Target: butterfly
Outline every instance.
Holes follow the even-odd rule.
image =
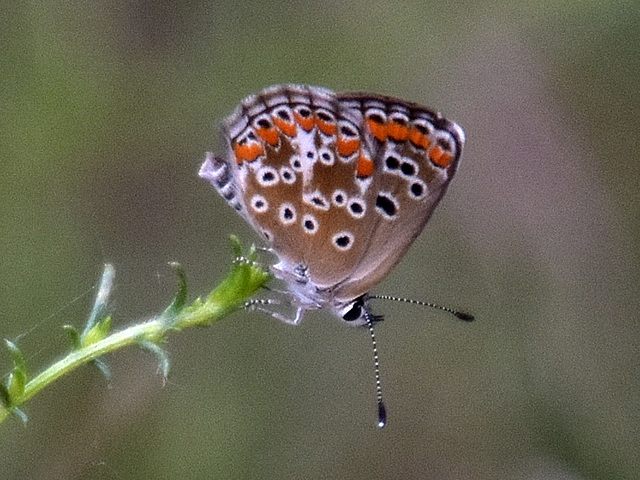
[[[328,309],[349,325],[371,327],[376,317],[370,313],[368,292],[388,275],[423,229],[456,173],[465,139],[463,130],[455,123],[422,106],[395,98],[365,93],[336,93],[325,88],[297,85],[276,85],[245,99],[224,122],[223,133],[228,149],[227,155],[221,159],[208,152],[199,175],[209,181],[223,198],[263,237],[279,260],[270,268],[274,276],[285,282],[295,313],[291,318],[273,312],[275,318],[298,325],[307,310]],[[374,339],[376,370],[378,365]]]

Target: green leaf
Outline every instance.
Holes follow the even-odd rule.
[[[62,327],[67,333],[72,346],[72,350],[77,350],[81,348],[81,340],[80,335],[77,329],[70,325],[65,325]]]
[[[11,398],[8,390],[6,386],[5,385],[0,383],[0,395],[2,402],[3,406],[7,409],[11,409]]]
[[[7,388],[9,396],[10,403],[13,404],[20,400],[24,393],[24,389],[26,384],[26,374],[21,368],[15,368],[10,374],[7,383]]]
[[[167,352],[161,347],[155,343],[147,340],[140,340],[138,343],[140,347],[154,354],[158,360],[158,369],[162,374],[164,378],[168,378],[170,363],[169,358]]]
[[[93,359],[92,363],[101,373],[107,380],[111,377],[111,373],[110,369],[107,364],[103,361],[99,359]]]
[[[243,255],[242,247],[239,238],[235,235],[230,235],[230,240],[232,244],[232,250],[235,257],[236,258],[241,258]]]
[[[28,418],[27,414],[20,409],[16,407],[12,407],[14,408],[11,408],[11,413],[16,416],[25,424],[28,422]]]
[[[22,352],[14,343],[6,339],[4,340],[10,352],[14,365],[12,370],[8,378],[6,386],[6,394],[8,397],[9,406],[15,404],[23,395],[25,386],[27,382],[27,375],[26,366]]]
[[[163,320],[167,326],[167,328],[171,328],[173,325],[177,316],[185,306],[187,299],[188,291],[186,273],[180,264],[176,262],[170,262],[170,264],[177,276],[178,282],[178,288],[175,296],[172,302],[162,315]]]
[[[20,369],[24,371],[26,377],[26,364],[24,360],[24,357],[21,351],[14,343],[7,339],[5,339],[5,343],[11,354],[14,365],[14,369]]]
[[[111,326],[111,317],[107,316],[98,322],[90,329],[84,333],[81,338],[81,346],[84,347],[91,345],[104,339],[108,334],[110,330]]]
[[[115,275],[115,268],[110,264],[105,264],[103,274],[101,278],[100,286],[97,293],[93,308],[81,338],[87,337],[89,331],[91,330],[104,319],[110,293],[112,288]]]

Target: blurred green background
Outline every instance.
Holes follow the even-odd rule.
[[[113,374],[108,382],[93,368],[84,368],[63,379],[24,406],[30,420],[26,428],[16,418],[0,425],[0,479],[219,478],[631,479],[640,477],[639,275],[640,197],[640,7],[637,1],[437,2],[324,1],[162,2],[1,2],[0,13],[0,335],[21,345],[33,372],[40,370],[68,348],[62,324],[83,326],[104,261],[113,262],[117,272],[113,297],[116,326],[125,326],[162,310],[174,293],[174,277],[165,262],[180,261],[188,272],[192,296],[204,295],[227,271],[231,256],[228,235],[235,232],[247,243],[258,238],[196,173],[207,149],[224,153],[217,126],[242,98],[274,83],[295,82],[398,96],[433,107],[460,123],[468,134],[462,167],[422,237],[376,292],[428,300],[474,312],[478,321],[467,326],[433,310],[392,303],[375,304],[387,319],[377,330],[390,425],[382,431],[376,430],[371,346],[366,329],[347,328],[324,312],[311,313],[297,329],[258,313],[242,312],[209,329],[185,332],[170,339],[171,375],[164,385],[151,355],[134,349],[107,357]],[[8,373],[10,355],[3,353],[0,368]]]

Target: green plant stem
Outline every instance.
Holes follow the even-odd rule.
[[[164,329],[163,322],[159,320],[152,320],[145,323],[133,326],[111,335],[100,341],[86,347],[71,352],[66,356],[43,371],[26,384],[23,394],[20,399],[20,404],[26,402],[43,389],[54,382],[59,378],[69,373],[82,365],[103,355],[125,347],[138,344],[142,338],[155,343],[164,336]],[[4,408],[0,408],[0,424],[11,412]]]
[[[178,291],[171,305],[159,316],[108,335],[112,318],[106,314],[106,306],[113,280],[114,272],[112,266],[106,266],[93,310],[82,335],[70,327],[73,349],[64,357],[24,384],[27,374],[22,355],[18,347],[11,342],[7,342],[14,358],[14,367],[7,384],[2,386],[3,401],[0,405],[0,424],[13,413],[26,420],[26,416],[19,407],[49,385],[80,366],[92,361],[98,362],[99,357],[128,346],[139,346],[152,352],[159,358],[161,370],[165,376],[168,372],[168,358],[161,346],[169,333],[196,326],[208,326],[242,307],[245,303],[268,280],[268,273],[254,263],[256,251],[251,249],[246,259],[242,254],[237,239],[233,239],[236,258],[226,279],[214,289],[205,300],[198,299],[186,306],[187,290],[185,273],[177,264],[172,265],[178,274]]]

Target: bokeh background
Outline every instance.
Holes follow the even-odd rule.
[[[366,329],[347,328],[324,312],[311,313],[297,329],[258,313],[240,312],[209,329],[188,331],[170,338],[171,375],[164,384],[152,355],[138,350],[122,351],[105,358],[113,373],[108,381],[89,366],[63,378],[23,407],[31,419],[25,428],[16,418],[0,425],[0,477],[17,479],[214,478],[634,479],[640,477],[639,275],[640,193],[640,7],[637,1],[431,2],[336,1],[156,2],[95,1],[1,2],[0,20],[0,335],[21,345],[35,373],[68,349],[63,323],[81,327],[88,314],[104,261],[117,267],[113,309],[117,328],[161,312],[174,293],[174,277],[166,262],[181,261],[189,276],[192,297],[206,294],[226,273],[232,256],[227,236],[235,232],[247,243],[258,238],[196,173],[207,149],[224,153],[217,125],[243,97],[274,83],[295,82],[398,96],[436,108],[463,125],[468,139],[461,170],[423,235],[376,292],[427,300],[474,312],[478,322],[466,325],[434,310],[393,303],[375,305],[387,319],[377,330],[390,425],[377,431],[370,341]],[[2,370],[9,371],[9,354],[0,355]]]

